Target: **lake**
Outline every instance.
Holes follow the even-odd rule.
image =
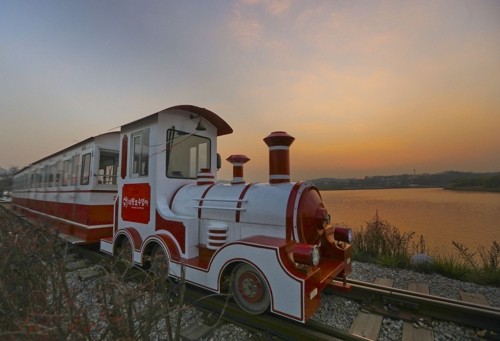
[[[351,190],[320,191],[324,202],[332,217],[332,224],[344,224],[353,228],[365,227],[365,222],[372,219],[377,211],[381,220],[386,220],[401,231],[406,232],[415,231],[413,241],[417,242],[421,234],[424,236],[428,250],[444,247],[447,251],[453,249],[451,242],[456,241],[465,245],[475,252],[478,246],[489,247],[494,240],[500,243],[500,193],[450,191],[439,188],[414,188],[408,189]]]

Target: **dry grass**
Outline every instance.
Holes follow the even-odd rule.
[[[78,288],[72,287],[68,280],[70,274],[65,267],[65,259],[68,253],[67,246],[42,226],[35,226],[13,217],[0,206],[0,274],[0,340],[148,340],[152,338],[171,340],[180,340],[181,319],[185,311],[193,308],[184,302],[184,294],[185,286],[183,280],[173,281],[162,274],[153,276],[149,272],[139,280],[130,281],[130,271],[112,262],[96,266],[99,272],[98,278]],[[90,294],[82,298],[81,292],[90,290]],[[121,268],[121,273],[115,270]]]
[[[409,253],[414,232],[406,233],[402,233],[394,226],[385,220],[380,218],[377,212],[371,221],[366,222],[366,226],[354,231],[353,245],[354,253],[354,257],[359,260],[368,261],[378,261],[387,265],[400,266],[405,266],[409,264],[410,257]]]
[[[438,251],[429,253],[426,248],[424,236],[420,236],[418,241],[413,241],[414,232],[402,233],[394,226],[379,217],[377,212],[374,217],[362,228],[354,230],[353,247],[353,259],[361,261],[374,262],[386,266],[409,268],[420,271],[439,273],[452,278],[483,284],[500,285],[500,244],[496,241],[492,241],[489,247],[482,246],[473,251],[463,244],[455,241],[452,242],[454,253]],[[417,253],[427,253],[433,258],[432,263],[413,265],[410,258]]]

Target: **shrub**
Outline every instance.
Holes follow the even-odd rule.
[[[46,226],[35,226],[15,217],[0,206],[0,281],[0,339],[16,340],[22,339],[69,340],[91,339],[96,340],[128,340],[158,338],[170,340],[180,340],[181,319],[184,311],[193,308],[184,303],[185,285],[182,272],[180,281],[173,281],[165,274],[141,273],[142,270],[126,268],[112,261],[95,266],[98,271],[98,278],[88,283],[80,283],[84,288],[70,286],[68,277],[77,274],[66,271],[65,264],[69,250]],[[91,294],[85,295],[87,302],[78,297],[80,290],[89,290]],[[140,275],[141,280],[132,280],[131,274]],[[118,273],[117,268],[124,270]]]
[[[360,260],[377,261],[383,264],[393,266],[405,266],[409,264],[410,254],[409,255],[410,242],[415,232],[402,233],[394,226],[379,217],[377,211],[372,220],[367,222],[365,227],[354,231],[353,245],[354,257]]]
[[[366,227],[354,230],[353,247],[353,259],[360,261],[375,262],[388,267],[409,267],[417,271],[432,273],[438,273],[448,277],[483,284],[500,285],[500,243],[494,240],[488,248],[482,246],[473,251],[463,244],[455,241],[451,242],[456,253],[434,251],[430,255],[434,261],[422,264],[411,264],[411,255],[419,253],[428,254],[424,238],[422,234],[417,242],[412,241],[415,232],[402,233],[394,226],[379,217],[378,211],[372,219],[366,222]]]
[[[67,251],[65,245],[61,242],[43,226],[34,226],[6,212],[1,208],[0,213],[0,269],[1,276],[0,283],[0,338],[24,338],[28,337],[61,339],[78,338],[82,336],[81,331],[88,331],[87,318],[85,312],[76,308],[74,296],[66,283],[64,264],[64,256]]]
[[[500,258],[500,244],[496,241],[492,241],[490,247],[486,248],[483,246],[477,247],[476,251],[470,251],[468,247],[459,242],[453,241],[452,243],[460,258],[460,263],[464,265],[466,268],[463,272],[462,278],[479,283],[499,285],[500,283],[500,266],[499,262]]]

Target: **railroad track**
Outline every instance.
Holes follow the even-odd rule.
[[[437,296],[429,295],[429,288],[427,284],[418,282],[409,283],[409,290],[393,288],[391,279],[379,278],[373,283],[352,280],[348,280],[352,290],[348,293],[334,293],[338,295],[353,301],[361,302],[360,309],[349,330],[350,333],[363,336],[372,339],[377,339],[384,317],[401,321],[403,325],[402,334],[402,340],[433,340],[434,323],[441,324],[451,322],[458,326],[471,327],[477,332],[476,336],[485,337],[489,339],[500,340],[500,309],[496,307],[491,307],[484,296],[460,291],[461,301]]]
[[[235,303],[228,299],[227,295],[217,295],[187,284],[184,296],[185,303],[191,304],[208,315],[221,315],[224,322],[233,324],[258,334],[270,336],[274,339],[291,340],[316,340],[320,341],[327,340],[368,340],[365,338],[350,334],[346,331],[323,324],[312,320],[305,324],[292,322],[288,320],[272,314],[250,315],[246,313]],[[196,339],[210,333],[216,326],[212,325],[213,321],[196,320],[191,331],[187,327],[181,333],[185,339]],[[110,257],[96,252],[86,247],[72,246],[72,252],[78,254],[83,258],[91,261],[88,266],[111,259]],[[139,282],[144,281],[147,275],[144,271],[132,268],[126,278]],[[86,274],[85,265],[77,269],[83,273],[79,276],[83,281],[100,275],[93,270]]]
[[[498,340],[500,331],[500,312],[499,308],[445,298],[408,290],[399,289],[377,284],[353,280],[348,280],[353,290],[349,293],[336,294],[349,299],[362,302],[361,311],[405,321],[408,325],[404,327],[420,329],[420,331],[409,333],[403,336],[403,340],[417,340],[421,341],[433,339],[432,334],[426,334],[422,320],[427,327],[431,325],[431,319],[438,319],[489,331],[484,336],[490,339]],[[329,340],[335,339],[348,340],[372,340],[377,339],[377,335],[364,335],[351,326],[349,331],[335,328],[314,320],[310,320],[305,324],[296,324],[272,315],[259,316],[250,318],[236,307],[231,311],[231,315],[244,315],[231,321],[236,324],[243,323],[246,327],[259,328],[263,330],[269,330],[273,335],[288,340],[295,339],[299,340],[308,339]],[[362,327],[371,328],[367,324]]]
[[[353,280],[347,280],[353,290],[349,293],[335,293],[347,298],[364,302],[364,309],[386,316],[407,321],[414,321],[416,317],[428,317],[492,331],[500,334],[500,308],[493,307],[462,301],[455,300],[437,296],[370,283]]]
[[[494,332],[493,339],[500,333],[500,309],[496,308],[419,293],[361,281],[349,280],[352,289],[351,293],[336,293],[337,296],[343,296],[348,299],[362,302],[361,310],[376,315],[385,316],[406,321],[412,323],[434,319],[445,320]],[[305,324],[291,322],[278,316],[269,314],[258,316],[252,316],[245,313],[234,303],[228,300],[226,296],[210,294],[195,287],[187,286],[186,299],[202,311],[212,311],[214,316],[223,312],[223,320],[233,324],[258,333],[280,339],[293,340],[313,339],[318,340],[358,340],[377,339],[374,337],[332,327],[311,319]],[[76,266],[71,271],[80,270],[79,276],[82,282],[101,275],[93,270],[84,270],[111,257],[89,248],[73,246],[72,250],[86,259],[90,260],[89,265]],[[203,326],[194,326],[198,332],[204,330],[209,332],[216,327],[207,322],[202,321]],[[131,277],[138,279],[144,271],[137,270]]]
[[[275,339],[292,340],[367,340],[364,338],[353,335],[350,335],[346,332],[323,324],[312,321],[305,324],[291,322],[291,321],[272,314],[254,315],[250,315],[242,311],[235,303],[226,300],[220,297],[206,297],[204,293],[198,290],[195,290],[189,294],[194,301],[198,309],[220,312],[224,311],[224,316],[223,318],[226,322],[234,324],[261,334],[271,336]]]
[[[500,309],[467,302],[450,299],[381,285],[353,280],[348,280],[353,290],[349,293],[337,294],[351,300],[362,302],[361,311],[417,324],[423,321],[427,325],[431,325],[430,320],[435,319],[448,321],[490,331],[496,333],[500,333]],[[377,339],[372,335],[366,335],[355,330],[345,330],[333,327],[317,321],[311,320],[304,324],[291,322],[278,316],[269,314],[253,316],[244,312],[233,302],[227,299],[227,296],[211,294],[203,290],[187,285],[185,299],[202,311],[209,312],[216,315],[223,314],[222,320],[262,335],[271,335],[275,338],[286,340],[302,340],[306,339],[323,340],[364,340]],[[197,335],[203,335],[203,329],[208,333],[215,327],[202,320],[196,327]],[[87,250],[87,256],[98,260],[101,256]],[[489,334],[490,338],[496,338],[494,334]],[[422,341],[433,337],[423,337]],[[140,278],[136,273],[133,278]]]

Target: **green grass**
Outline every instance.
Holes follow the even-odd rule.
[[[370,262],[389,267],[405,268],[428,273],[436,273],[450,278],[482,284],[500,286],[500,243],[492,241],[489,247],[481,246],[474,251],[461,243],[452,241],[453,251],[440,251],[428,252],[425,243],[423,235],[418,240],[414,241],[415,232],[402,232],[385,220],[381,219],[377,212],[371,220],[366,222],[365,226],[354,230],[353,247],[353,259],[365,262]],[[420,264],[411,264],[411,257],[418,253],[429,254],[433,259],[432,263]]]

